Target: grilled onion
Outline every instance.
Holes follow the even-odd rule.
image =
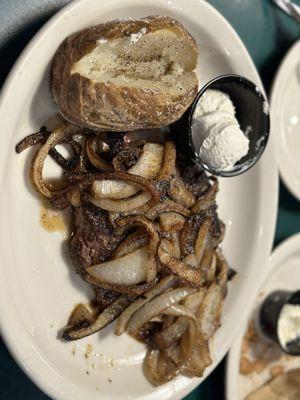
[[[159,223],[163,231],[169,232],[172,231],[181,231],[186,222],[186,218],[179,214],[174,212],[167,212],[159,215]]]
[[[179,175],[178,171],[176,167],[176,148],[174,142],[166,142],[164,148],[164,157],[162,167],[158,178],[162,180],[166,180],[170,182],[170,188],[168,193],[173,200],[178,203],[186,207],[191,207],[195,202],[195,197],[186,187]]]
[[[209,339],[213,335],[220,325],[220,320],[222,311],[223,299],[223,294],[221,286],[215,283],[213,283],[209,288],[204,298],[201,306],[199,311],[198,318],[200,330],[205,340]]]
[[[105,282],[118,285],[134,285],[145,281],[147,277],[147,258],[148,252],[146,247],[143,247],[132,252],[122,257],[113,259],[87,268],[87,273],[94,279],[99,282]]]
[[[99,315],[94,322],[89,325],[89,326],[77,329],[72,325],[67,327],[63,329],[62,334],[62,338],[69,341],[74,340],[80,339],[95,333],[101,330],[114,320],[128,305],[130,302],[128,296],[123,295],[116,300]]]
[[[194,287],[199,287],[203,284],[204,280],[203,274],[201,270],[193,268],[184,262],[177,259],[169,254],[167,250],[167,247],[163,239],[158,249],[158,256],[161,263],[172,273],[178,276],[190,284]]]
[[[45,160],[50,150],[63,141],[67,137],[74,135],[78,129],[74,126],[66,123],[61,125],[57,128],[51,133],[43,146],[39,150],[35,159],[33,166],[33,180],[38,192],[46,197],[50,198],[59,191],[52,190],[54,189],[43,179],[43,169]]]
[[[101,171],[108,172],[112,172],[113,170],[113,166],[107,162],[101,157],[100,156],[95,149],[97,144],[96,139],[91,137],[87,139],[86,148],[86,152],[89,160],[93,166],[97,169]]]
[[[110,199],[106,198],[98,199],[91,197],[90,198],[91,203],[105,210],[122,213],[124,212],[131,211],[137,208],[141,207],[147,203],[148,203],[151,198],[151,194],[148,192],[140,192],[131,197],[125,199],[115,200]]]
[[[128,322],[133,314],[148,302],[165,291],[169,289],[174,286],[177,282],[177,278],[171,275],[164,278],[151,290],[144,294],[144,296],[139,298],[126,309],[120,316],[116,321],[115,330],[116,335],[121,335],[125,331]]]
[[[166,309],[173,305],[178,303],[182,300],[187,296],[195,291],[195,289],[188,287],[181,287],[183,288],[172,289],[160,295],[144,305],[144,306],[134,313],[127,325],[127,331],[134,336],[139,337],[139,330],[145,323],[149,321],[154,317],[162,312]]]
[[[154,206],[149,209],[145,215],[148,219],[153,220],[155,220],[160,214],[168,212],[174,212],[186,217],[189,216],[190,212],[187,208],[180,205],[170,200],[165,200],[165,201],[155,204]]]
[[[158,173],[161,167],[163,154],[163,146],[159,144],[150,143],[146,143],[143,148],[142,154],[134,166],[130,168],[127,172],[131,174],[136,175],[149,180],[153,179]],[[137,193],[139,189],[136,185],[118,181],[103,180],[97,183],[97,200],[102,198],[117,199],[121,199],[126,198],[133,195]]]
[[[140,230],[139,230],[135,232],[126,237],[126,238],[117,248],[113,254],[113,258],[117,258],[122,257],[148,244],[150,239],[148,234]]]
[[[125,217],[120,219],[115,222],[120,227],[127,228],[130,226],[140,226],[145,228],[151,237],[150,242],[148,248],[147,273],[147,282],[151,282],[156,278],[157,272],[157,268],[156,255],[159,242],[159,235],[157,229],[153,223],[152,223],[144,217],[136,216]]]

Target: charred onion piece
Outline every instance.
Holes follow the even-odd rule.
[[[211,225],[211,221],[209,218],[203,222],[198,231],[198,232],[195,244],[195,253],[197,265],[200,263],[203,257],[205,249],[208,243],[209,237],[209,232]]]
[[[38,192],[46,197],[51,198],[55,194],[57,194],[57,191],[53,191],[50,185],[45,182],[43,178],[43,168],[45,160],[50,150],[63,141],[67,137],[74,135],[78,129],[70,124],[63,124],[57,128],[50,134],[45,143],[39,150],[35,159],[33,166],[33,180]]]
[[[174,212],[186,217],[189,216],[190,212],[187,208],[171,200],[166,200],[158,203],[149,209],[145,215],[148,219],[153,220],[154,220],[162,213],[170,212]]]
[[[198,198],[192,208],[192,213],[194,214],[198,214],[206,210],[211,208],[215,202],[216,195],[219,189],[218,180],[215,178],[210,178],[213,180],[213,184],[206,190],[202,196]]]
[[[109,212],[109,219],[112,225],[115,226],[115,221],[122,217],[131,216],[138,216],[136,215],[142,216],[149,210],[151,201],[150,202],[145,204],[142,206],[132,210],[120,213],[121,212]]]
[[[179,214],[175,212],[167,212],[159,215],[159,223],[163,231],[169,232],[172,231],[181,231],[186,222],[186,218]]]
[[[139,338],[139,331],[143,326],[143,325],[157,315],[161,313],[168,308],[173,305],[178,303],[182,300],[187,296],[195,291],[195,289],[188,287],[180,287],[182,288],[172,289],[163,293],[146,304],[133,314],[127,325],[127,331],[132,335]]]
[[[176,165],[176,148],[174,142],[166,142],[164,148],[164,157],[162,167],[158,177],[158,179],[164,180],[168,180],[170,183],[170,188],[168,193],[173,200],[178,203],[186,207],[191,207],[195,202],[195,197],[186,187],[179,175]]]
[[[26,149],[37,144],[41,144],[44,143],[47,138],[49,134],[49,132],[45,131],[41,131],[29,135],[27,136],[16,145],[15,149],[18,154],[22,152]]]
[[[148,234],[144,232],[141,230],[137,230],[137,231],[131,234],[124,239],[117,248],[113,254],[113,258],[117,258],[122,257],[148,244],[150,239]]]
[[[157,175],[160,170],[162,162],[163,152],[163,146],[159,144],[149,143],[144,145],[142,153],[140,157],[134,166],[130,168],[127,172],[128,173],[139,176],[145,179],[151,180]],[[129,184],[125,182],[113,181],[100,181],[97,186],[97,199],[107,198],[112,199],[122,199],[134,195],[138,192],[139,188],[133,184]]]
[[[89,310],[84,304],[80,303],[75,308],[72,312],[67,325],[71,325],[79,327],[85,324],[89,325],[93,322],[94,318],[90,311]]]
[[[89,325],[89,326],[77,329],[73,326],[68,326],[62,330],[62,338],[68,341],[77,340],[95,333],[101,330],[105,327],[121,314],[120,313],[131,303],[128,296],[123,295],[116,300],[98,316],[94,322]]]
[[[172,256],[168,253],[166,244],[163,239],[158,249],[158,256],[160,261],[169,271],[178,276],[188,283],[193,287],[199,287],[203,284],[204,280],[203,273],[200,269],[195,269],[181,261]]]
[[[140,147],[137,145],[131,145],[127,146],[127,144],[124,140],[124,147],[118,154],[114,156],[112,163],[115,171],[126,171],[136,163],[142,151]]]
[[[86,148],[86,150],[87,156],[92,165],[97,169],[104,172],[112,172],[113,170],[113,166],[101,158],[96,149],[98,142],[97,144],[97,139],[93,137],[87,139]]]
[[[149,301],[174,286],[177,282],[177,277],[169,275],[164,278],[152,289],[139,298],[126,309],[120,316],[116,321],[115,330],[115,335],[120,335],[126,330],[127,324],[133,314]]]
[[[117,226],[121,227],[138,226],[144,227],[147,231],[151,237],[148,249],[147,272],[147,282],[151,282],[156,278],[157,272],[157,266],[156,255],[159,242],[159,235],[157,229],[153,223],[148,220],[144,217],[138,216],[131,216],[125,217],[120,219],[116,221]]]
[[[50,200],[51,207],[56,210],[63,210],[69,206],[71,205],[75,207],[77,207],[81,205],[80,193],[79,189],[77,185],[72,185],[64,189],[57,193],[53,194]]]
[[[199,214],[191,216],[187,219],[185,224],[180,234],[180,243],[181,251],[183,258],[189,254],[194,253],[195,249],[195,245],[197,237],[198,231],[201,225],[207,218],[204,214]],[[197,245],[197,253],[199,253],[199,242]],[[199,254],[197,257],[201,256]]]

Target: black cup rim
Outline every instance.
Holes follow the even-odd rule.
[[[267,129],[263,136],[261,136],[265,138],[263,146],[260,146],[256,154],[249,160],[245,163],[236,168],[231,171],[225,171],[215,170],[204,163],[198,155],[196,151],[193,143],[192,134],[192,121],[194,112],[200,98],[207,89],[213,84],[219,81],[230,79],[241,82],[247,86],[259,96],[262,100],[267,102],[267,100],[261,91],[257,89],[257,85],[253,82],[247,78],[241,75],[235,74],[225,74],[214,78],[204,85],[197,94],[188,112],[188,138],[189,146],[192,152],[194,160],[196,163],[200,164],[203,169],[212,174],[217,176],[224,177],[233,177],[241,174],[247,171],[255,165],[261,157],[267,145],[269,139],[270,133],[270,114],[266,115],[266,123]]]

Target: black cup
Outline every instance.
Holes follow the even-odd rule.
[[[238,175],[245,172],[253,166],[260,158],[267,144],[270,130],[270,119],[268,109],[268,104],[264,96],[255,84],[245,77],[237,75],[223,75],[212,80],[208,83],[200,90],[192,104],[182,117],[172,125],[171,130],[179,150],[184,154],[186,158],[191,158],[195,163],[199,164],[207,171],[215,175],[226,177],[230,177]],[[239,123],[241,130],[245,133],[251,128],[248,136],[249,142],[249,153],[236,163],[232,170],[226,171],[216,170],[202,161],[197,152],[193,140],[192,131],[193,115],[196,107],[202,95],[208,89],[216,89],[228,94],[236,109],[236,117]]]
[[[263,334],[273,341],[277,343],[285,353],[296,356],[300,355],[300,339],[293,342],[288,343],[286,347],[282,346],[278,336],[278,323],[282,309],[287,304],[300,304],[300,290],[295,292],[285,291],[273,291],[264,301],[260,309],[259,314],[259,324]]]

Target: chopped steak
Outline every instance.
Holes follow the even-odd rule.
[[[121,240],[121,237],[115,235],[109,221],[107,212],[101,210],[92,204],[88,204],[80,207],[74,208],[75,234],[71,240],[70,248],[72,257],[77,270],[80,274],[88,267],[97,263],[105,261],[109,257]]]
[[[84,275],[84,270],[88,267],[97,263],[105,261],[112,253],[123,238],[123,237],[115,235],[109,221],[107,212],[100,209],[91,204],[87,204],[73,209],[75,226],[75,233],[71,240],[70,247],[71,255],[78,274]],[[117,293],[105,289],[95,288],[96,297],[96,301],[100,302],[103,307],[108,305],[119,296]]]

